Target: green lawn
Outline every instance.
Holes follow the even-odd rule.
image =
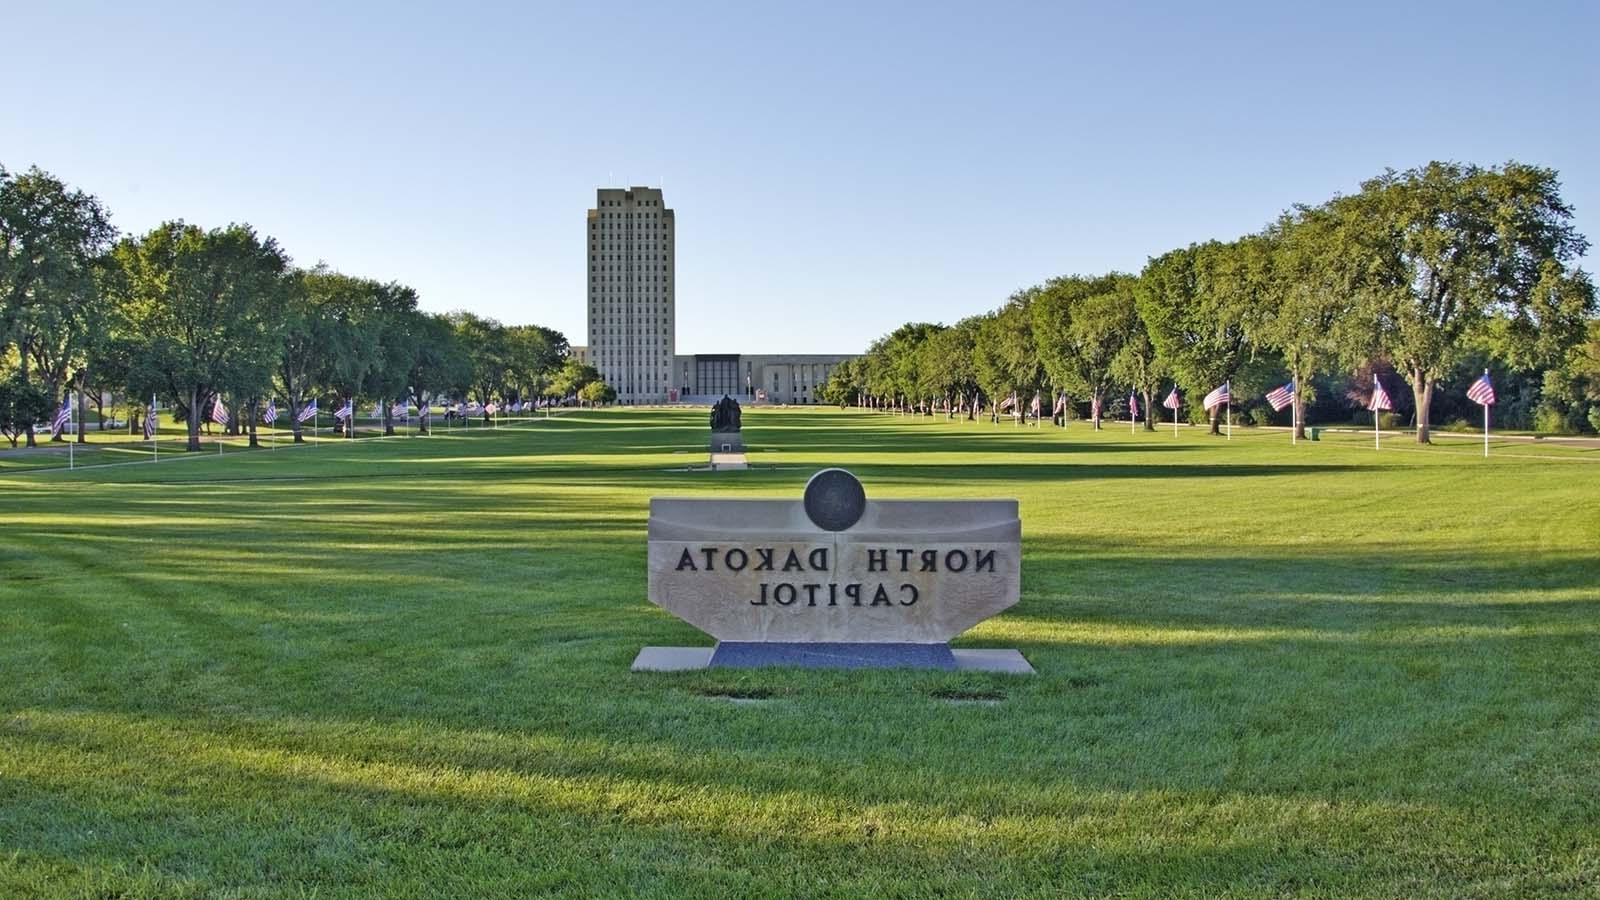
[[[1286,433],[1243,432],[1230,442],[1196,433],[1022,429],[825,410],[745,412],[751,472],[682,471],[703,459],[704,411],[595,411],[467,435],[359,441],[66,472],[0,472],[0,896],[568,895],[793,896],[1475,896],[1600,894],[1600,453],[1478,458],[1471,443],[1428,448],[1349,435],[1290,447]],[[628,673],[641,645],[710,643],[643,599],[647,498],[665,494],[797,495],[813,470],[833,463],[856,470],[872,497],[1020,497],[1024,531],[1023,602],[964,636],[963,645],[1020,647],[1039,676],[887,672],[719,671],[674,675]]]

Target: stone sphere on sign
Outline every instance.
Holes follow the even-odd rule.
[[[839,468],[830,468],[819,471],[809,479],[804,492],[804,509],[809,519],[816,525],[826,531],[835,532],[847,530],[859,520],[865,508],[866,498],[861,482],[849,471]]]

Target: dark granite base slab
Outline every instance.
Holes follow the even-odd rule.
[[[808,642],[723,642],[717,644],[708,666],[733,668],[786,667],[855,669],[864,668],[902,668],[952,670],[958,669],[957,661],[948,644]]]
[[[676,672],[704,670],[709,667],[715,648],[709,647],[675,647],[647,646],[640,651],[631,667],[634,672]],[[1032,675],[1036,672],[1019,651],[1012,649],[953,649],[952,654],[958,671],[973,671],[1003,674]]]

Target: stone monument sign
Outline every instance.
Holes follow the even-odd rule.
[[[1020,523],[1016,500],[868,500],[860,481],[843,469],[826,469],[811,477],[802,500],[652,498],[648,530],[648,588],[650,600],[717,639],[716,648],[645,648],[633,664],[637,671],[713,666],[904,667],[1033,672],[1016,650],[951,650],[949,640],[1015,604],[1020,597]]]

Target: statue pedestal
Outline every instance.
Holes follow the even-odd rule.
[[[723,453],[743,453],[745,449],[740,432],[736,431],[728,432],[712,432],[709,447],[712,454]]]

